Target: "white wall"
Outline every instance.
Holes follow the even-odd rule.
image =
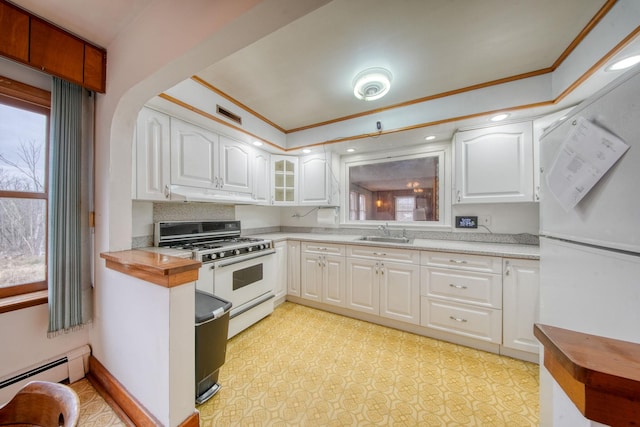
[[[281,222],[280,215],[281,208],[272,206],[237,205],[235,208],[235,219],[241,221],[242,229],[247,230],[259,228],[279,227]]]
[[[513,203],[491,204],[453,205],[453,219],[457,216],[489,216],[491,221],[491,225],[487,227],[492,233],[507,234],[516,234],[525,233],[537,235],[539,228],[539,203]],[[485,233],[489,231],[480,226],[478,229],[452,229],[458,233],[472,232],[475,233]],[[451,223],[455,225],[455,220]]]

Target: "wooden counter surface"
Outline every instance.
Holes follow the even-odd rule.
[[[125,274],[159,285],[170,288],[176,286],[195,281],[198,277],[198,271],[201,265],[200,261],[175,257],[141,250],[133,250],[101,253],[100,257],[106,260],[107,267]]]
[[[535,324],[533,333],[544,346],[544,365],[565,392],[586,418],[605,424],[614,426],[623,425],[636,425],[640,419],[640,344],[586,334],[547,325]]]

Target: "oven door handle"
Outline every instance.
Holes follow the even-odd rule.
[[[275,249],[270,249],[268,250],[264,250],[260,252],[250,255],[242,256],[241,258],[237,258],[231,259],[227,261],[222,261],[214,262],[211,269],[216,269],[225,267],[229,266],[254,259],[262,257],[276,253]]]

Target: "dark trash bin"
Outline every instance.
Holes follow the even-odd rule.
[[[232,306],[231,302],[227,301],[206,293],[196,290],[195,301],[195,365],[196,387],[196,403],[201,404],[213,396],[221,388],[218,382],[219,369],[225,363],[226,349],[228,336],[229,314]]]

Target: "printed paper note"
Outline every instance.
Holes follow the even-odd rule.
[[[575,207],[581,200],[628,149],[629,147],[624,141],[602,128],[585,119],[580,117],[570,133],[562,144],[561,148],[546,178],[548,187],[562,206],[567,212]]]

